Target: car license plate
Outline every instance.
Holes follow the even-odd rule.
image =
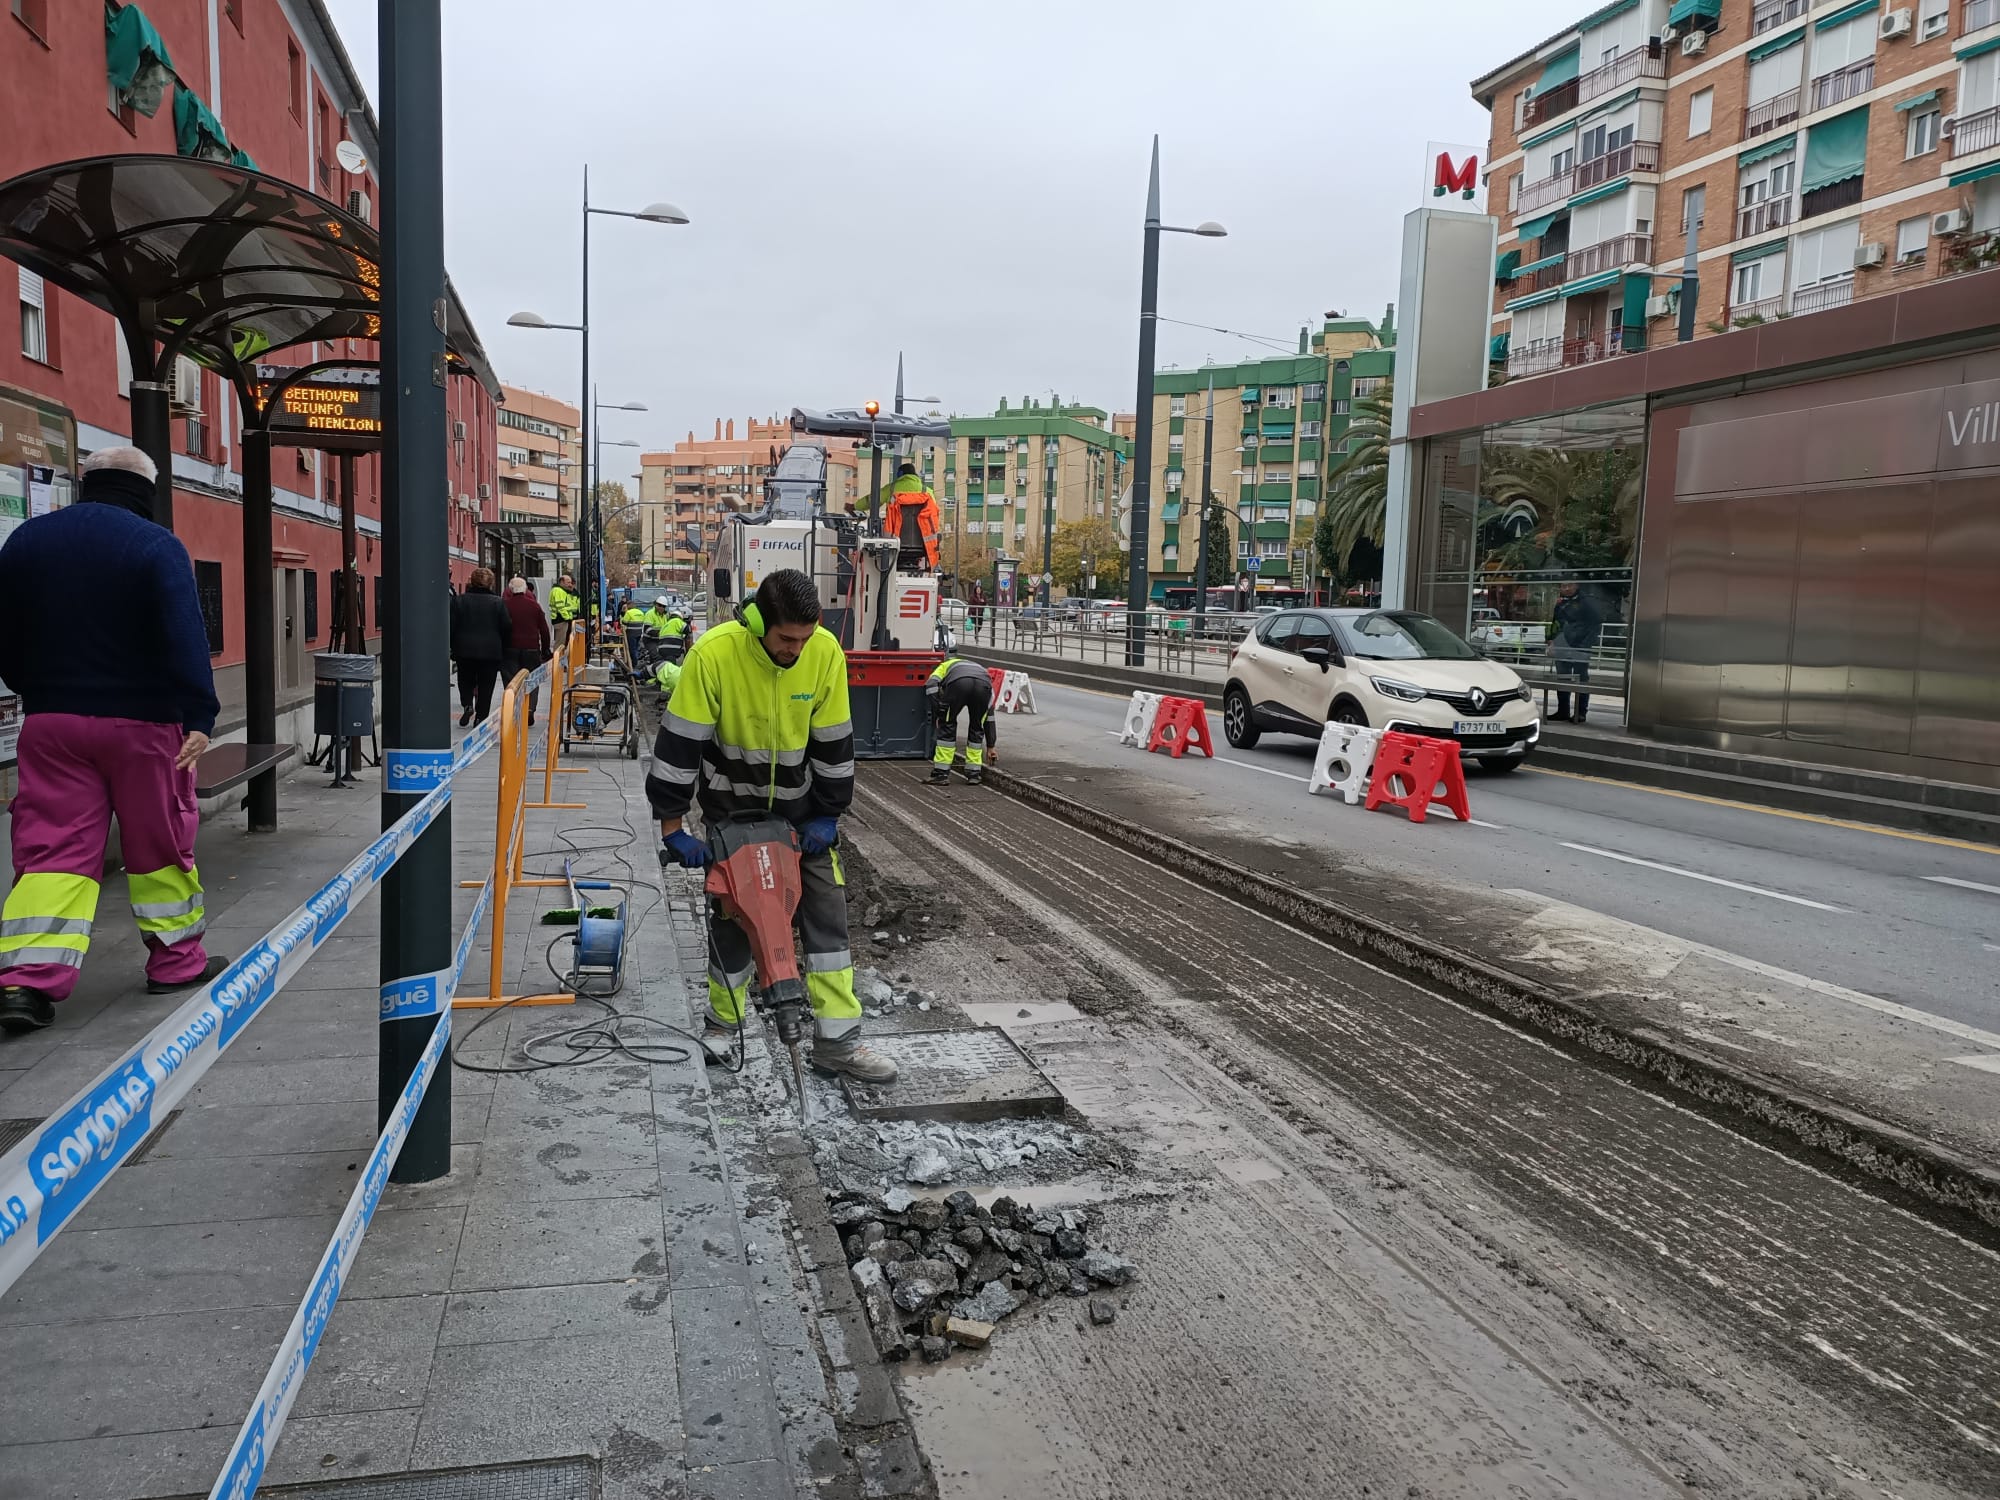
[[[1476,736],[1505,735],[1507,727],[1503,721],[1498,719],[1486,719],[1482,720],[1458,720],[1454,722],[1453,731],[1456,736]]]

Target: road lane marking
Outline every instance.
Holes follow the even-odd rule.
[[[1664,940],[1675,947],[1765,978],[1804,989],[1861,1008],[1868,1009],[2000,1052],[2000,1034],[1986,1030],[1692,940],[1523,888],[1508,888],[1503,894],[1538,904],[1545,909],[1564,908],[1585,913],[1591,917]]]
[[[1730,799],[1538,766],[1531,761],[1524,769],[1532,776],[1551,776],[1601,785],[1622,790],[1682,799],[1730,809],[1754,812],[1799,821],[1991,855],[2000,855],[2000,849],[1991,844],[1922,833],[1788,809],[1777,808]]]
[[[1843,912],[1842,908],[1802,897],[1592,846],[1564,841],[1561,847],[1704,882],[1828,912]]]
[[[2000,896],[2000,885],[1989,884],[1947,876],[1934,875],[1921,877],[1926,881],[1993,895]]]
[[[1989,1073],[2000,1074],[2000,1054],[1951,1057],[1950,1062]]]

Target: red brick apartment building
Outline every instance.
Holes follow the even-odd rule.
[[[1825,310],[2000,263],[2000,0],[1617,0],[1473,82],[1474,96],[1492,112],[1487,199],[1501,220],[1492,331],[1511,378],[1574,367],[1679,339],[1684,260],[1692,247],[1698,289],[1692,330],[1696,338]]]
[[[215,132],[262,170],[371,220],[378,192],[371,170],[345,171],[335,148],[350,139],[374,160],[376,126],[360,81],[320,0],[147,0],[127,7],[95,0],[9,0],[10,15],[0,15],[0,180],[65,160],[130,153],[218,155]],[[183,361],[175,376],[175,528],[196,560],[224,702],[240,702],[243,653],[240,400],[216,374]],[[74,417],[80,453],[129,439],[127,352],[111,316],[0,260],[0,298],[19,301],[19,337],[0,338],[0,400],[64,426]],[[336,459],[304,448],[279,447],[273,461],[281,698],[295,687],[305,651],[327,647],[340,553]],[[453,574],[461,580],[478,561],[478,521],[498,519],[496,407],[477,380],[449,381],[452,429],[449,524]],[[148,53],[171,77],[148,117],[111,81],[108,39],[123,10],[140,10]],[[380,456],[369,454],[354,463],[365,625],[370,638],[380,634]],[[292,365],[347,355],[372,362],[376,345],[353,339],[280,351],[274,359]],[[195,110],[177,102],[183,92],[207,112],[206,140],[184,129]],[[17,464],[21,455],[0,450],[0,467]]]

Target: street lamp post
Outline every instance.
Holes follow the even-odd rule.
[[[1161,220],[1159,161],[1159,138],[1153,137],[1143,247],[1134,461],[1136,466],[1130,524],[1130,569],[1128,581],[1128,615],[1127,664],[1140,667],[1145,664],[1144,632],[1149,595],[1148,556],[1150,541],[1150,491],[1160,235],[1166,232],[1194,234],[1203,237],[1223,237],[1227,231],[1212,219],[1190,228],[1164,225]]]

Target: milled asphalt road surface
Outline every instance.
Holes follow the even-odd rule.
[[[1219,761],[1142,757],[1116,740],[1124,699],[1037,682],[1037,717],[1003,717],[998,731],[1004,764],[1031,758],[1034,773],[1062,766],[1099,767],[1154,779],[1162,806],[1192,795],[1217,838],[1334,850],[1390,877],[1535,893],[1990,1031],[2000,1025],[2000,852],[1762,812],[1525,768],[1505,775],[1467,772],[1475,827],[1427,837],[1396,816],[1364,817],[1337,802],[1305,795],[1315,747],[1305,738],[1267,734],[1253,751],[1233,749],[1222,738],[1219,713],[1210,715]]]
[[[1715,1408],[1702,1430],[1731,1461],[1689,1466],[1686,1482],[1734,1493],[1993,1495],[2000,1472],[2000,1255],[1920,1217],[1408,981],[1370,968],[1299,932],[991,791],[918,791],[907,768],[868,768],[856,814],[926,862],[934,879],[965,882],[968,868],[983,872],[989,892],[1059,926],[1060,941],[1144,996],[1140,1015],[1198,1017],[1254,1043],[1277,1073],[1305,1074],[1314,1097],[1292,1105],[1351,1109],[1407,1152],[1405,1174],[1427,1185],[1447,1215],[1491,1194],[1500,1243],[1534,1247],[1533,1287],[1554,1287],[1577,1319],[1605,1318],[1629,1331],[1618,1346],[1667,1387],[1706,1391]],[[1803,1441],[1831,1467],[1764,1489],[1744,1489],[1745,1473]],[[1371,1153],[1361,1144],[1321,1134],[1328,1177]],[[1520,1493],[1590,1493],[1536,1482]],[[1511,816],[1534,794],[1508,793]],[[1413,1430],[1403,1440],[1421,1446],[1437,1436]],[[1567,1370],[1534,1373],[1569,1386]]]

